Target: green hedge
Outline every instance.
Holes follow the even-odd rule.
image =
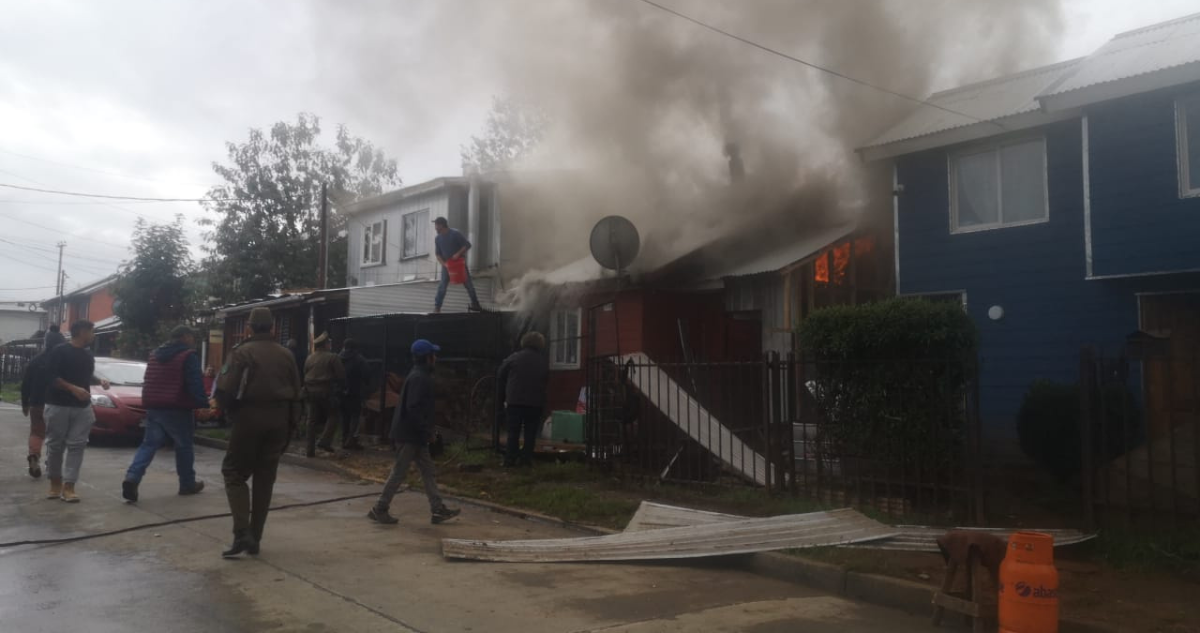
[[[1081,426],[1081,396],[1078,384],[1065,384],[1048,381],[1034,381],[1026,394],[1017,417],[1019,443],[1024,453],[1043,469],[1063,482],[1073,479],[1081,470],[1082,451]],[[1141,433],[1141,415],[1135,398],[1124,386],[1108,385],[1103,389],[1103,399],[1097,404],[1104,409],[1096,412],[1097,420],[1102,412],[1108,421],[1106,437],[1096,439],[1104,445],[1103,453],[1096,453],[1108,459],[1120,456],[1136,445]]]
[[[798,335],[805,362],[806,380],[823,420],[819,438],[828,458],[841,460],[844,470],[856,462],[866,468],[902,468],[926,478],[948,474],[961,464],[967,396],[975,374],[979,332],[959,304],[911,298],[897,298],[858,306],[836,306],[817,311],[800,324]]]

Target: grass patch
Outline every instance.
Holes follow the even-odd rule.
[[[219,440],[226,441],[229,439],[229,429],[221,428],[203,428],[196,431],[197,435]]]
[[[1181,530],[1160,532],[1156,534],[1142,534],[1113,529],[1103,530],[1095,543],[1095,556],[1118,570],[1147,571],[1165,570],[1193,575],[1200,574],[1200,529],[1193,528]]]
[[[5,403],[14,404],[19,406],[21,402],[20,389],[19,383],[6,383],[2,386],[0,386],[0,397]]]

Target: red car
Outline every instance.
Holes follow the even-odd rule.
[[[140,438],[144,430],[146,412],[142,405],[142,392],[146,363],[98,356],[95,360],[95,378],[108,381],[111,387],[106,391],[98,384],[91,386],[91,398],[96,420],[91,432],[91,437],[119,437]]]

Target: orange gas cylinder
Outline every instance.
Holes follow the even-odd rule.
[[[1057,633],[1059,616],[1058,573],[1053,562],[1053,537],[1048,534],[1033,532],[1016,532],[1010,537],[1007,552],[1000,568],[998,615],[1000,633]]]
[[[445,263],[448,274],[449,283],[454,284],[464,284],[467,278],[466,267],[466,263],[463,257],[447,259]]]

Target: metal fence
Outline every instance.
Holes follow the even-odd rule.
[[[589,460],[604,467],[623,468],[661,480],[744,483],[765,487],[770,492],[806,496],[830,505],[850,505],[872,508],[889,515],[975,522],[982,520],[982,503],[975,365],[958,361],[827,362],[770,354],[751,362],[655,362],[639,353],[590,359],[588,366],[587,448]]]
[[[41,351],[43,343],[40,339],[11,341],[0,347],[0,384],[10,384],[19,383],[23,376],[25,368],[29,361]]]
[[[1089,526],[1108,520],[1159,527],[1194,521],[1200,514],[1197,492],[1200,488],[1200,363],[1200,356],[1172,354],[1152,344],[1142,347],[1134,346],[1121,356],[1105,357],[1088,347],[1082,351],[1080,361],[1081,433],[1084,506]]]

